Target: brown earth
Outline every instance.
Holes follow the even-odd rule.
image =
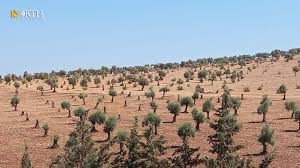
[[[130,83],[124,95],[121,95],[122,88],[118,83],[115,87],[118,93],[114,103],[110,103],[110,96],[108,96],[108,87],[105,82],[115,76],[110,76],[101,82],[105,85],[105,91],[91,83],[88,89],[83,91],[78,84],[75,89],[66,90],[67,84],[62,88],[58,88],[56,93],[53,93],[45,83],[41,81],[33,81],[31,85],[27,88],[23,84],[19,89],[19,94],[21,101],[18,107],[18,111],[14,111],[10,104],[10,99],[15,93],[15,89],[13,85],[7,85],[3,82],[0,86],[0,111],[1,115],[0,122],[0,168],[7,168],[19,167],[24,149],[24,143],[28,144],[33,165],[37,168],[42,167],[48,167],[52,157],[63,152],[63,147],[68,137],[68,134],[75,128],[77,117],[67,118],[68,112],[62,109],[59,113],[60,103],[64,100],[69,100],[72,104],[72,109],[82,106],[86,108],[91,108],[91,112],[96,111],[93,108],[96,104],[97,98],[104,94],[106,99],[98,106],[101,110],[105,104],[107,108],[108,115],[121,115],[121,120],[118,120],[117,130],[128,130],[132,124],[133,116],[139,116],[140,120],[149,112],[152,111],[149,106],[150,100],[144,96],[144,92],[152,85],[156,92],[156,96],[155,100],[159,105],[157,112],[161,117],[164,122],[172,121],[172,116],[166,109],[167,104],[166,100],[177,101],[177,95],[184,96],[191,96],[197,84],[205,88],[204,99],[197,100],[196,107],[200,108],[205,99],[212,97],[216,107],[221,106],[217,103],[217,96],[222,95],[221,90],[217,95],[215,91],[220,90],[224,80],[227,80],[233,96],[239,96],[243,93],[245,98],[238,112],[238,119],[242,127],[239,133],[235,137],[236,143],[245,146],[237,153],[243,156],[253,155],[252,158],[257,166],[263,156],[257,156],[261,151],[262,147],[257,140],[259,132],[263,125],[260,121],[262,120],[262,116],[256,113],[257,108],[262,96],[267,94],[272,101],[272,105],[267,116],[267,120],[269,125],[276,130],[276,141],[274,147],[270,147],[269,150],[275,149],[275,160],[272,162],[271,167],[300,167],[300,140],[297,131],[298,123],[290,118],[291,113],[286,111],[284,107],[283,95],[276,94],[277,88],[283,83],[288,87],[287,100],[294,100],[300,107],[300,89],[296,89],[296,84],[300,84],[299,74],[296,78],[291,68],[296,65],[299,57],[297,57],[289,62],[282,61],[271,63],[270,61],[263,63],[257,68],[247,74],[246,67],[243,67],[245,78],[238,82],[232,84],[229,78],[221,81],[217,78],[213,85],[208,81],[200,83],[195,72],[195,79],[183,84],[184,90],[180,91],[177,90],[177,83],[172,87],[170,87],[171,91],[166,93],[166,97],[161,99],[162,92],[158,92],[160,87],[170,84],[173,77],[181,78],[185,81],[182,74],[188,69],[182,69],[167,73],[166,78],[157,86],[155,81],[146,87],[144,91],[140,91],[140,86],[134,87]],[[193,122],[192,117],[190,113],[183,113],[178,116],[176,123],[164,123],[159,127],[159,133],[165,136],[168,141],[168,145],[175,145],[181,143],[176,131],[177,128],[182,122],[187,121]],[[209,126],[209,122],[213,121],[217,117],[211,114],[212,118],[200,126],[200,131],[196,133],[196,136],[190,140],[193,146],[199,146],[201,155],[204,156],[212,156],[209,152],[210,146],[207,140],[208,136],[214,132]],[[43,129],[33,129],[37,118],[40,122],[40,126],[47,122],[49,126],[49,136],[43,137]],[[93,137],[95,141],[104,140],[107,135],[103,133],[102,126],[97,126],[98,132],[94,133]],[[48,149],[52,143],[52,139],[55,134],[60,135],[60,147],[57,149]],[[77,96],[79,92],[84,92],[88,93],[87,104],[83,106],[81,101]],[[46,89],[43,97],[35,87],[42,84]],[[30,121],[25,121],[25,116],[20,116],[22,110],[29,114]],[[51,104],[45,104],[46,100],[55,101],[56,108],[51,108]],[[251,92],[243,92],[244,87],[249,87]],[[124,108],[124,100],[127,99],[128,106]],[[78,98],[76,102],[70,97],[73,95]],[[137,110],[139,104],[142,104],[142,111]],[[132,91],[132,96],[127,98],[129,91]],[[234,69],[239,69],[238,65],[229,68]],[[141,95],[141,100],[137,101],[137,95]],[[256,89],[263,84],[263,90]],[[64,79],[60,79],[60,85]]]

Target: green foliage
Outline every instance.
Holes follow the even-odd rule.
[[[182,123],[179,127],[177,131],[178,136],[181,138],[184,143],[187,142],[189,137],[195,137],[195,130],[191,123],[187,122],[183,123]]]
[[[11,99],[11,104],[14,108],[15,106],[15,112],[17,110],[17,106],[20,102],[20,98],[17,96],[13,96]]]
[[[63,101],[61,104],[61,108],[64,109],[70,110],[71,106],[71,103],[68,101]]]
[[[194,154],[200,149],[198,148],[191,148],[188,144],[188,138],[190,137],[194,137],[195,135],[195,130],[191,123],[185,122],[179,126],[177,133],[180,138],[181,138],[183,142],[181,146],[179,148],[175,149],[175,151],[172,158],[168,158],[171,160],[172,164],[171,168],[172,167],[193,167],[199,165],[200,161],[199,156],[201,155],[197,154],[196,157]]]
[[[165,93],[170,91],[170,89],[166,86],[167,87],[163,87],[159,89],[159,92],[163,92],[163,94],[162,98],[164,98],[165,94]]]
[[[80,107],[76,109],[73,111],[73,112],[75,116],[79,117],[82,122],[84,119],[85,116],[86,118],[87,112],[84,108]]]
[[[232,100],[231,96],[230,91],[227,86],[225,80],[224,82],[224,86],[223,88],[224,92],[221,97],[222,97],[222,101],[221,105],[222,103],[222,108],[223,110],[227,110],[231,108],[232,106]]]
[[[234,115],[230,115],[228,109],[227,111],[223,111],[221,117],[217,120],[213,122],[210,126],[215,130],[215,134],[209,136],[209,141],[212,145],[212,150],[210,151],[214,154],[217,154],[217,159],[215,160],[213,159],[215,164],[219,165],[214,167],[231,167],[232,163],[234,160],[236,166],[237,162],[240,162],[240,159],[235,157],[233,153],[241,148],[241,146],[237,145],[235,145],[233,136],[239,131],[240,127],[238,122],[235,116]]]
[[[144,86],[149,85],[149,80],[145,78],[144,79],[143,77],[138,80],[139,85],[143,86],[142,87],[142,89],[140,90],[144,90]]]
[[[207,113],[207,118],[209,118],[209,114],[212,109],[213,109],[213,105],[212,98],[207,99],[203,104],[202,107],[202,111]]]
[[[185,106],[185,111],[183,112],[187,112],[187,110],[188,106],[192,107],[194,104],[193,103],[193,99],[192,98],[187,96],[188,97],[183,97],[180,101],[180,105],[183,106]]]
[[[22,159],[21,164],[21,168],[32,168],[32,165],[29,152],[28,150],[28,146],[26,145],[25,144],[25,149]]]
[[[115,96],[117,96],[117,92],[113,89],[110,89],[109,91],[109,95],[113,97],[112,98],[111,102],[113,102]]]
[[[107,164],[111,154],[108,150],[110,144],[107,144],[103,143],[98,149],[94,148],[94,143],[91,137],[90,126],[85,123],[87,122],[83,121],[79,121],[81,122],[78,122],[76,127],[74,131],[73,132],[69,134],[69,138],[66,143],[64,150],[65,150],[64,154],[62,156],[58,156],[53,159],[51,165],[49,166],[55,168],[68,167],[87,167],[91,168],[98,167],[102,167]]]
[[[86,88],[88,87],[88,82],[89,82],[87,78],[83,78],[80,82],[81,87]]]
[[[299,125],[298,131],[300,131],[300,110],[297,109],[295,112],[295,121],[298,121]]]
[[[92,131],[96,131],[95,126],[95,124],[99,124],[100,125],[104,123],[106,119],[106,117],[105,113],[102,112],[102,111],[98,111],[93,113],[88,117],[90,118],[88,118],[91,123],[92,123],[93,127],[92,126]]]
[[[83,104],[85,105],[85,100],[87,96],[88,98],[88,94],[84,93],[80,93],[78,96],[79,98],[83,100]]]
[[[151,109],[152,109],[155,113],[158,108],[158,104],[156,102],[152,101],[153,102],[150,102]]]
[[[40,84],[37,88],[37,90],[39,90],[43,96],[44,87],[41,85]]]
[[[72,85],[73,89],[74,89],[77,83],[78,80],[79,79],[74,76],[70,77],[68,79],[69,84]]]
[[[150,127],[154,127],[155,135],[159,134],[157,132],[157,127],[159,127],[161,122],[161,120],[159,116],[160,115],[155,114],[157,113],[151,112],[149,113],[148,113],[144,120],[144,124],[147,126],[150,125]]]
[[[285,84],[283,84],[278,88],[277,93],[280,94],[284,94],[283,100],[285,100],[286,96],[287,88]]]
[[[152,100],[153,101],[155,97],[156,94],[155,93],[153,89],[150,89],[149,92],[145,92],[145,96],[148,98],[151,98]]]
[[[263,114],[263,118],[262,122],[265,122],[266,120],[266,114],[268,113],[269,109],[269,108],[272,104],[271,100],[268,99],[267,96],[264,96],[260,104],[260,105],[257,110],[258,114]]]
[[[267,125],[264,125],[261,130],[258,140],[263,146],[262,154],[263,152],[263,154],[267,153],[267,144],[269,144],[273,146],[275,142],[274,140],[274,136],[275,130],[271,128]]]
[[[180,104],[177,102],[172,102],[168,104],[167,109],[168,109],[170,113],[174,115],[173,117],[173,121],[171,122],[176,122],[176,116],[180,114],[181,109],[180,108]]]
[[[112,116],[114,117],[108,117],[106,121],[105,122],[104,128],[104,132],[108,134],[108,138],[110,141],[111,137],[111,132],[115,130],[113,129],[115,129],[117,124],[117,120],[116,117]]]
[[[20,87],[20,83],[16,81],[14,84],[14,86],[16,89],[16,90]]]
[[[49,86],[50,85],[52,91],[53,88],[53,92],[56,92],[56,88],[58,88],[58,80],[57,76],[50,76],[46,81],[46,82]]]
[[[231,99],[232,107],[235,111],[235,113],[233,114],[237,115],[237,112],[241,105],[241,103],[240,98],[236,97],[237,98],[232,97]]]
[[[192,112],[192,116],[196,124],[196,129],[198,132],[199,128],[199,126],[202,122],[203,124],[205,120],[205,116],[204,116],[203,112],[199,111],[196,107],[194,108],[193,108]]]
[[[292,118],[293,118],[295,112],[298,107],[297,106],[295,102],[293,101],[288,101],[286,102],[285,103],[285,107],[287,111],[292,111],[291,119]]]

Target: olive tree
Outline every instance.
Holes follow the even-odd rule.
[[[43,90],[44,92],[44,87],[41,85],[37,87],[37,91],[38,89],[41,93],[41,95],[45,95],[44,94]]]
[[[183,143],[186,143],[187,145],[188,139],[188,138],[193,137],[195,137],[195,130],[191,123],[187,122],[184,122],[184,123],[180,125],[177,131],[178,136],[182,139]]]
[[[85,93],[80,93],[78,96],[79,98],[83,100],[83,105],[87,104],[86,103],[86,100],[85,102],[86,98],[87,97],[89,96]]]
[[[202,111],[206,113],[207,113],[207,119],[211,118],[209,116],[210,111],[213,109],[213,105],[212,98],[210,98],[208,99],[203,103],[202,107]]]
[[[203,113],[204,112],[199,111],[196,107],[194,108],[193,108],[192,112],[192,116],[196,124],[196,127],[195,127],[198,132],[199,130],[200,124],[204,122],[205,121],[205,117]]]
[[[75,109],[73,113],[74,113],[75,116],[80,118],[80,121],[83,121],[85,116],[87,115],[87,112],[84,108],[80,107],[76,109]]]
[[[266,114],[268,113],[269,109],[269,108],[272,104],[271,100],[268,99],[267,96],[264,96],[262,101],[261,101],[260,105],[257,110],[258,114],[263,114],[263,118],[262,122],[266,122]]]
[[[150,87],[149,92],[145,92],[145,96],[148,98],[151,98],[151,101],[153,101],[155,97],[156,94],[155,93],[153,89],[151,88]]]
[[[143,86],[142,87],[141,90],[143,91],[145,86],[149,85],[149,80],[145,78],[140,78],[138,81],[139,85]]]
[[[263,148],[261,153],[263,154],[267,153],[267,145],[269,144],[273,146],[274,144],[274,133],[275,133],[274,129],[270,128],[268,125],[264,125],[261,130],[258,140],[261,144],[262,144]]]
[[[238,113],[237,112],[241,105],[241,103],[240,98],[236,97],[237,98],[232,97],[231,100],[232,105],[231,103],[233,110],[234,108],[234,115],[238,115]]]
[[[287,89],[286,85],[283,84],[278,88],[277,93],[280,94],[284,94],[283,100],[287,99],[286,98],[286,95]]]
[[[73,76],[71,77],[69,77],[68,80],[69,84],[72,85],[72,89],[75,89],[75,87],[77,83],[78,80],[77,77]]]
[[[300,110],[296,110],[295,113],[295,121],[298,121],[298,126],[299,124],[298,131],[299,133],[300,129]]]
[[[285,102],[285,107],[287,111],[292,111],[291,118],[295,117],[294,116],[294,114],[297,108],[296,103],[293,101],[289,101]]]
[[[153,102],[150,102],[151,109],[152,109],[154,113],[155,113],[158,108],[158,104],[156,102],[152,101]]]
[[[296,73],[300,70],[299,66],[294,66],[292,69],[295,74],[296,77]]]
[[[198,92],[194,92],[193,96],[192,94],[192,98],[194,101],[194,105],[196,105],[196,99],[199,99],[199,93]]]
[[[87,78],[83,78],[80,82],[81,88],[82,86],[85,90],[88,86],[88,82],[89,82]]]
[[[160,115],[155,114],[157,113],[151,112],[149,113],[148,113],[144,120],[144,124],[147,126],[149,125],[154,127],[154,132],[156,136],[158,133],[157,129],[159,126],[161,122],[161,120],[159,116]]]
[[[185,108],[184,112],[187,113],[188,106],[192,107],[193,106],[193,102],[192,98],[187,96],[188,97],[184,97],[180,100],[180,104],[181,106],[185,106]]]
[[[64,109],[68,110],[69,114],[68,113],[68,117],[71,117],[71,103],[68,101],[63,101],[61,104],[61,108]]]
[[[171,90],[166,86],[167,87],[163,87],[159,89],[159,92],[163,92],[162,98],[166,97],[165,96],[165,93]]]
[[[104,132],[108,134],[108,138],[106,139],[110,140],[111,138],[111,132],[115,130],[117,122],[117,120],[113,115],[112,117],[108,117],[106,121],[105,122],[104,128]]]
[[[95,124],[99,124],[100,125],[104,123],[106,119],[106,117],[105,113],[102,112],[102,111],[98,111],[93,113],[88,117],[90,118],[88,118],[91,123],[92,123],[92,127],[91,130],[92,132],[96,132],[97,131],[95,127]]]
[[[32,168],[33,167],[31,161],[28,149],[28,147],[29,146],[25,145],[25,149],[21,162],[21,168]]]
[[[13,96],[11,99],[11,104],[15,109],[13,110],[17,111],[17,107],[20,102],[20,98],[17,96]]]
[[[112,103],[113,103],[115,95],[116,96],[117,96],[117,92],[113,89],[110,89],[109,91],[109,95],[112,97],[111,102]]]
[[[16,81],[14,84],[14,86],[16,90],[16,93],[19,87],[20,87],[20,83]]]
[[[167,108],[172,115],[173,113],[173,119],[172,121],[173,123],[176,122],[176,117],[180,114],[181,110],[180,105],[178,102],[172,102],[168,104]]]

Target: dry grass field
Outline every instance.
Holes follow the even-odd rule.
[[[29,146],[29,150],[32,162],[35,168],[40,168],[49,167],[52,157],[63,152],[65,142],[68,138],[68,134],[73,130],[76,125],[77,117],[73,116],[68,118],[68,111],[60,108],[60,103],[65,100],[71,101],[72,105],[71,109],[73,110],[80,106],[90,110],[89,114],[98,110],[94,108],[98,98],[104,95],[105,97],[104,101],[100,103],[98,109],[102,109],[106,106],[108,116],[116,116],[120,115],[121,119],[117,121],[117,127],[113,135],[119,130],[128,130],[132,125],[133,117],[138,116],[140,121],[145,117],[147,113],[152,111],[149,105],[151,100],[143,95],[152,86],[156,94],[155,100],[159,106],[157,111],[163,122],[157,131],[168,140],[168,145],[173,145],[180,144],[181,141],[177,134],[177,128],[182,122],[187,121],[194,123],[190,112],[192,108],[188,108],[189,113],[181,113],[177,118],[177,123],[168,123],[172,118],[173,115],[167,110],[167,100],[176,101],[178,94],[182,97],[185,96],[191,96],[195,90],[196,85],[199,84],[206,90],[202,99],[198,99],[196,103],[196,107],[201,108],[204,101],[212,96],[215,107],[221,107],[220,103],[217,103],[217,97],[222,94],[222,89],[223,81],[227,80],[229,89],[232,89],[231,95],[235,97],[240,97],[242,93],[244,94],[244,99],[238,112],[238,120],[241,125],[241,129],[235,137],[236,143],[245,146],[237,152],[241,156],[248,156],[253,155],[252,158],[256,167],[264,157],[258,154],[263,150],[261,144],[257,141],[260,131],[263,125],[262,121],[262,115],[257,114],[256,110],[263,95],[267,95],[272,100],[272,104],[267,115],[267,122],[275,131],[276,140],[274,146],[269,148],[269,150],[275,150],[275,158],[270,167],[278,168],[283,167],[295,168],[300,167],[300,139],[299,135],[296,131],[299,123],[290,118],[291,113],[286,110],[282,99],[283,95],[275,93],[279,86],[284,83],[288,89],[286,96],[287,100],[294,100],[300,107],[300,89],[296,89],[296,85],[300,83],[299,75],[295,77],[292,67],[298,64],[299,56],[296,56],[293,60],[286,62],[282,59],[277,62],[272,62],[268,61],[264,62],[247,74],[247,66],[243,66],[244,76],[245,78],[232,84],[230,79],[223,76],[223,80],[217,79],[212,86],[210,81],[204,81],[204,83],[200,83],[196,71],[194,79],[182,84],[184,90],[177,90],[178,83],[174,82],[174,86],[170,86],[172,78],[181,79],[185,80],[183,75],[187,68],[181,68],[174,71],[169,71],[163,81],[160,81],[160,86],[157,86],[156,80],[145,87],[144,91],[141,91],[141,86],[133,87],[133,84],[127,84],[128,89],[121,94],[122,88],[118,82],[114,87],[119,94],[115,98],[114,104],[110,102],[111,98],[108,94],[109,86],[105,84],[108,80],[119,77],[110,75],[103,80],[101,78],[101,85],[104,84],[105,88],[97,87],[92,81],[89,85],[87,90],[83,90],[78,83],[74,90],[69,84],[60,86],[65,79],[59,78],[59,86],[54,94],[50,89],[50,87],[41,80],[38,81],[34,80],[26,87],[22,84],[18,92],[20,99],[20,103],[16,112],[9,102],[15,93],[15,88],[12,84],[7,86],[4,81],[0,86],[0,168],[10,168],[19,167],[23,153],[25,143]],[[196,137],[189,140],[192,145],[200,147],[201,156],[209,156],[213,155],[208,151],[211,147],[207,140],[209,135],[214,131],[209,127],[209,123],[216,119],[215,110],[211,114],[211,118],[200,125],[200,131],[196,133]],[[99,145],[99,141],[106,139],[107,134],[103,132],[102,126],[96,125],[97,132],[93,133],[93,138]],[[44,122],[49,124],[49,135],[44,138],[42,128],[37,129],[33,128],[35,124],[37,118],[42,126]],[[56,149],[49,149],[55,134],[60,136],[59,143],[60,147]],[[170,90],[162,100],[162,92],[159,92],[159,88],[169,85]],[[87,93],[86,105],[82,105],[82,100],[78,98],[78,94],[82,92]],[[45,86],[44,96],[36,89],[40,85]],[[25,121],[26,117],[21,115],[22,110],[29,115],[29,121]],[[46,104],[47,100],[54,102],[55,108],[51,108],[51,103]],[[240,65],[230,66],[230,69],[239,69]],[[250,92],[242,92],[245,87],[250,87]],[[124,106],[124,102],[127,98],[127,107]],[[141,111],[138,111],[139,104],[141,104]],[[263,84],[262,90],[257,89]],[[126,96],[131,91],[131,97]],[[76,101],[70,97],[76,96]],[[139,94],[141,99],[137,100]],[[206,67],[207,70],[213,67]],[[255,61],[251,64],[256,65]]]

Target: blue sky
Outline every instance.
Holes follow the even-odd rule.
[[[32,73],[35,72],[65,69],[69,70],[77,68],[98,68],[104,65],[110,66],[115,65],[121,66],[138,65],[151,63],[172,62],[211,56],[211,57],[241,54],[252,54],[262,51],[268,52],[274,49],[286,49],[300,46],[300,14],[299,9],[300,1],[296,0],[275,1],[271,0],[190,0],[186,1],[178,0],[151,0],[146,1],[138,0],[91,0],[87,1],[63,0],[32,0],[28,1],[11,0],[0,2],[0,55],[1,59],[0,74],[13,73],[22,73],[26,70]],[[9,13],[13,9],[23,10],[28,9],[35,9],[44,10],[46,15],[44,20],[33,21],[23,20],[11,20]]]

